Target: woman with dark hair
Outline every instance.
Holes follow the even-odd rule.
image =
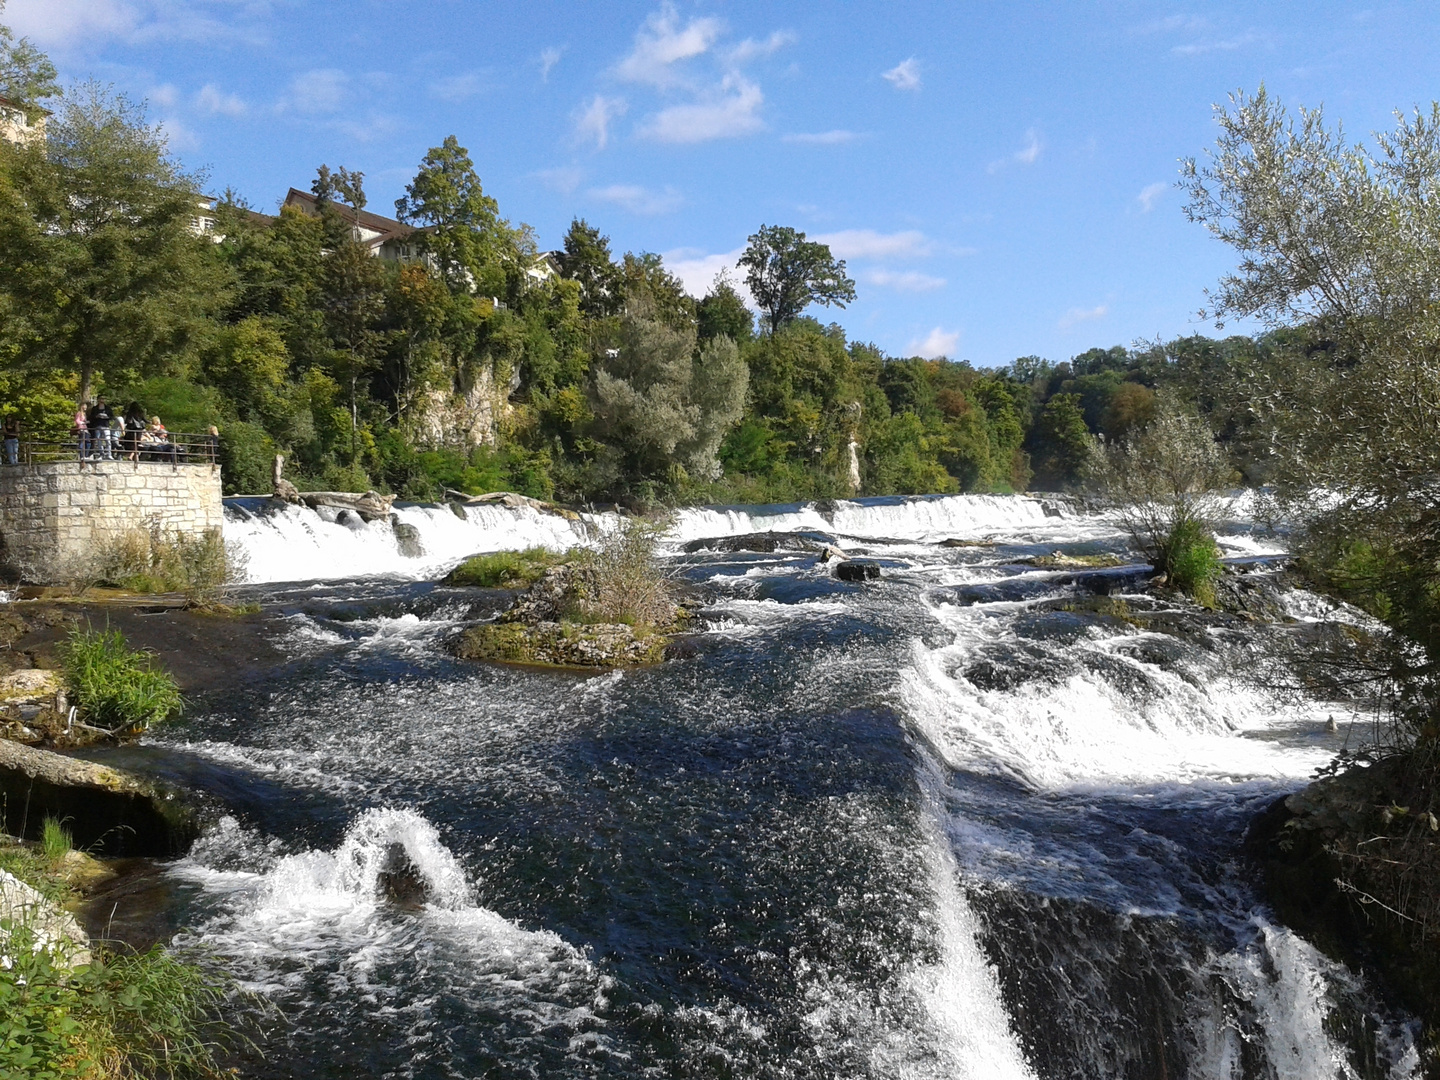
[[[131,462],[138,461],[141,435],[145,429],[146,425],[143,408],[138,402],[132,401],[126,408],[124,415],[124,449],[129,455]]]

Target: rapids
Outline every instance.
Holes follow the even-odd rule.
[[[1256,1078],[1407,1077],[1418,1074],[1413,1026],[1368,985],[1272,919],[1240,854],[1247,821],[1330,759],[1347,737],[1324,730],[1335,704],[1286,700],[1248,680],[1260,631],[1211,629],[1160,635],[1064,597],[1084,597],[1098,580],[1015,564],[1028,554],[1126,552],[1114,524],[1035,497],[955,497],[680,511],[664,556],[707,597],[683,654],[651,669],[595,675],[459,663],[442,646],[462,623],[498,609],[500,596],[434,586],[447,567],[474,551],[587,543],[609,524],[602,514],[576,521],[526,510],[398,506],[396,519],[417,529],[421,551],[402,556],[391,522],[360,523],[245,499],[227,505],[226,542],[247,552],[252,586],[290,660],[250,691],[193,700],[180,723],[147,738],[126,763],[206,788],[224,813],[189,855],[166,869],[178,942],[201,946],[284,1015],[237,1064],[251,1077],[553,1077]],[[809,553],[682,553],[688,540],[773,530],[814,532],[882,564],[882,580],[844,585]],[[426,895],[418,907],[388,903],[378,885],[393,852],[402,851]],[[1245,520],[1240,506],[1221,543],[1231,556],[1280,551],[1284,541]],[[1317,597],[1291,595],[1306,619],[1336,615]]]

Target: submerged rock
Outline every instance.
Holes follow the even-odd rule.
[[[683,550],[687,553],[694,553],[703,551],[772,553],[778,551],[790,551],[810,553],[823,553],[834,548],[831,540],[822,534],[814,533],[769,531],[730,536],[701,538],[684,543]]]
[[[391,515],[392,531],[395,537],[398,551],[402,557],[411,558],[423,557],[425,553],[419,529],[413,525],[399,521],[396,515]]]
[[[422,908],[429,898],[429,889],[424,878],[402,843],[392,842],[387,847],[382,865],[377,875],[376,884],[377,893],[381,899],[404,908]]]

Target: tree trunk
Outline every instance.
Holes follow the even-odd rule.
[[[78,406],[84,408],[89,399],[93,380],[94,368],[93,361],[84,358],[81,363],[79,395]]]

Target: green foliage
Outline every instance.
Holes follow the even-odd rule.
[[[578,576],[580,585],[564,613],[570,621],[585,623],[620,623],[643,628],[666,628],[677,619],[673,582],[657,560],[656,551],[661,528],[657,523],[629,517],[616,529],[602,537],[594,549],[577,549],[570,557],[581,572]]]
[[[1053,396],[1043,407],[1031,438],[1031,452],[1035,465],[1037,485],[1046,490],[1061,490],[1074,487],[1079,483],[1091,453],[1091,438],[1081,406],[1081,399],[1079,394],[1063,393]]]
[[[543,548],[531,548],[519,552],[505,551],[471,557],[453,570],[442,582],[446,585],[514,589],[525,588],[541,578],[547,569],[562,562],[562,557]]]
[[[73,849],[73,838],[71,832],[65,828],[63,823],[47,815],[44,819],[40,844],[41,851],[46,858],[53,861],[61,858]]]
[[[1192,519],[1179,521],[1160,544],[1157,568],[1167,574],[1169,584],[1193,597],[1204,606],[1215,606],[1213,583],[1223,570],[1214,536],[1202,523]]]
[[[153,723],[159,723],[181,708],[182,702],[178,688],[169,673],[156,668],[150,654],[129,649],[119,630],[96,631],[76,627],[62,647],[63,670],[70,698],[94,726],[117,732],[143,731]]]
[[[737,264],[746,269],[746,282],[753,297],[764,313],[768,330],[772,335],[793,322],[813,303],[843,307],[855,298],[854,282],[845,276],[845,261],[834,259],[827,245],[806,240],[805,234],[788,227],[762,225],[759,230],[748,238],[748,246]]]
[[[135,529],[100,544],[87,576],[97,583],[144,593],[182,592],[192,605],[204,607],[217,603],[227,586],[244,579],[245,568],[237,556],[227,551],[220,531],[212,528],[197,536],[179,532],[170,533],[154,527],[147,529]]]

